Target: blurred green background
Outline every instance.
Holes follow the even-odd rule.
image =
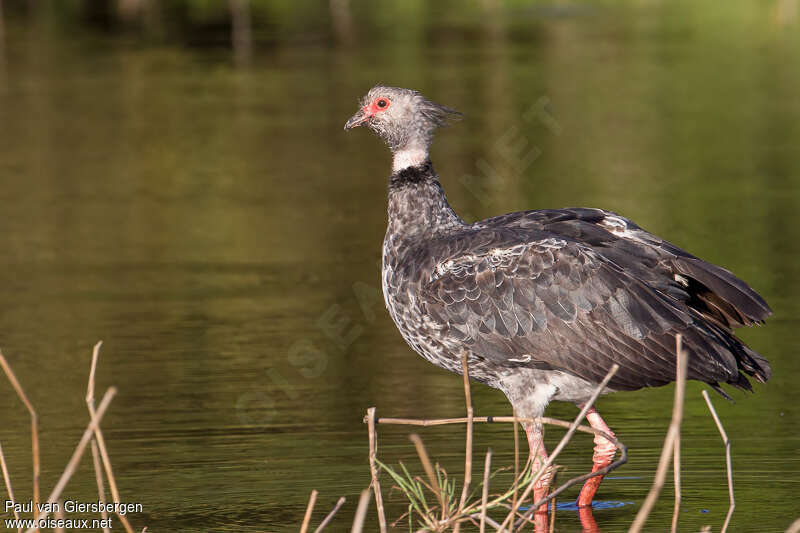
[[[44,494],[54,485],[87,422],[84,397],[92,344],[105,340],[98,372],[98,395],[112,383],[120,389],[103,424],[123,501],[142,502],[145,512],[128,518],[151,531],[298,531],[310,490],[320,490],[315,525],[342,494],[349,499],[330,531],[348,531],[358,494],[369,482],[364,410],[375,405],[382,416],[453,417],[464,412],[460,379],[421,360],[405,345],[382,307],[378,263],[385,222],[385,189],[391,161],[386,147],[366,131],[341,132],[359,99],[374,83],[411,87],[464,113],[464,120],[440,132],[432,155],[452,205],[468,220],[523,209],[589,205],[614,210],[692,252],[736,272],[764,296],[776,312],[766,327],[741,332],[742,338],[773,362],[774,378],[751,395],[732,391],[736,405],[714,398],[733,444],[737,505],[731,531],[783,531],[800,512],[800,395],[793,379],[800,373],[795,336],[800,310],[800,27],[797,0],[544,2],[522,0],[370,2],[362,0],[299,1],[1,0],[0,62],[0,345],[41,415]],[[602,531],[626,531],[650,485],[670,413],[672,386],[603,398],[598,408],[630,449],[630,462],[601,488],[600,499],[631,504],[594,512]],[[684,434],[682,532],[720,526],[728,509],[723,447],[695,383],[689,384]],[[19,500],[31,494],[28,414],[5,381],[0,379],[0,438]],[[422,431],[430,452],[458,475],[464,429],[449,427]],[[510,428],[491,426],[476,429],[476,456],[493,447],[496,465],[510,464],[514,446]],[[418,466],[404,428],[380,428],[381,457]],[[589,468],[592,438],[580,434],[559,459],[571,474]],[[63,497],[89,501],[97,497],[90,459],[85,458]],[[503,394],[477,385],[473,390],[478,415],[510,413]],[[672,513],[670,484],[647,527],[665,531]],[[580,531],[576,513],[560,510],[556,531]],[[554,404],[547,414],[572,419],[574,406]],[[405,510],[396,493],[388,500],[392,519]],[[552,448],[562,432],[552,429],[546,440]]]

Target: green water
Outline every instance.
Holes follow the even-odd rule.
[[[795,335],[800,314],[800,25],[788,2],[485,3],[353,2],[344,19],[333,18],[326,2],[283,7],[267,2],[252,5],[254,44],[250,64],[238,67],[228,47],[224,3],[180,2],[121,23],[112,12],[99,22],[82,1],[27,6],[6,3],[0,79],[0,345],[40,413],[44,493],[54,485],[88,420],[83,399],[92,344],[104,339],[97,386],[120,389],[103,424],[122,500],[143,503],[144,513],[129,515],[134,526],[152,531],[298,531],[310,490],[320,490],[314,525],[342,494],[349,499],[329,531],[348,531],[358,495],[369,481],[364,410],[375,405],[382,416],[460,416],[464,410],[460,378],[427,364],[403,343],[382,306],[377,265],[385,222],[385,189],[390,159],[385,147],[365,131],[341,132],[359,97],[377,82],[412,87],[466,114],[461,122],[440,133],[432,155],[453,206],[469,220],[520,209],[583,205],[612,209],[708,260],[730,268],[754,286],[776,311],[766,327],[741,332],[741,337],[772,361],[775,377],[753,395],[734,392],[735,406],[713,397],[732,442],[736,503],[732,532],[782,532],[800,513],[800,393],[792,380],[800,374]],[[598,409],[630,450],[630,462],[604,484],[598,498],[634,504],[594,513],[603,532],[626,531],[649,488],[669,418],[672,386],[603,398]],[[689,384],[683,438],[683,508],[680,531],[719,530],[727,510],[724,450],[696,383]],[[18,500],[30,495],[28,417],[4,379],[0,382],[1,438]],[[457,473],[462,455],[462,427],[422,430],[431,454]],[[491,426],[476,428],[476,457],[493,447],[496,465],[510,465],[514,447],[509,427]],[[418,466],[405,428],[380,428],[381,457]],[[580,434],[558,460],[574,475],[589,468],[592,440]],[[85,459],[63,497],[87,501],[97,497],[90,460]],[[477,414],[509,414],[503,394],[477,385],[473,390]],[[672,515],[670,482],[648,523],[648,531],[665,531]],[[558,512],[556,531],[580,531],[576,513]],[[554,404],[547,414],[572,419],[575,406]],[[394,492],[388,514],[398,518],[404,507]],[[552,448],[562,433],[551,429],[546,440]]]

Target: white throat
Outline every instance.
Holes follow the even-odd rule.
[[[394,153],[393,158],[393,172],[396,173],[406,168],[417,166],[425,162],[428,158],[428,150],[421,148],[405,148]]]

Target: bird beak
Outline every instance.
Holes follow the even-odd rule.
[[[359,126],[363,124],[372,117],[366,113],[364,109],[360,109],[345,123],[344,130],[346,131]]]

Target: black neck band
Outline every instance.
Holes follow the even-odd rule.
[[[389,188],[401,188],[408,185],[417,184],[428,182],[436,179],[436,174],[429,158],[424,162],[415,166],[405,168],[391,175],[389,182]]]

